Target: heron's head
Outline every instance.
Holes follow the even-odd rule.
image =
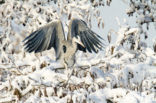
[[[85,47],[83,43],[81,41],[79,36],[77,37],[73,37],[73,43],[75,43],[79,44],[84,47]]]

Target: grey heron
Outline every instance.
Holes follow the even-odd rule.
[[[54,21],[44,26],[33,32],[27,37],[23,40],[25,48],[26,51],[30,53],[33,52],[37,53],[40,52],[54,48],[56,57],[56,60],[60,60],[65,66],[65,68],[71,67],[74,65],[75,61],[75,54],[77,51],[78,50],[85,52],[87,51],[91,53],[92,52],[93,52],[97,53],[99,49],[101,49],[103,48],[102,37],[101,37],[90,29],[89,28],[86,23],[86,22],[80,19],[73,19],[69,22],[69,26],[67,38],[66,40],[65,35],[62,23],[60,20]]]

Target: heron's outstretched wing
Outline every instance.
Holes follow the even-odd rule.
[[[27,37],[23,40],[25,46],[25,50],[28,52],[32,52],[34,51],[35,53],[40,52],[47,50],[48,50],[53,47],[55,49],[56,55],[56,56],[60,54],[58,54],[59,52],[59,47],[61,42],[65,39],[64,32],[61,21],[55,21],[53,22],[52,22],[48,24],[45,26],[44,26],[33,32]]]
[[[97,53],[97,50],[103,48],[103,44],[101,40],[103,40],[103,38],[98,35],[90,29],[84,21],[79,19],[72,19],[69,25],[69,31],[67,39],[69,40],[73,38],[73,37],[77,38],[79,37],[84,46],[84,47],[79,44],[78,45],[77,47],[79,51],[80,50],[86,52],[87,49],[90,52],[95,51],[93,52]]]

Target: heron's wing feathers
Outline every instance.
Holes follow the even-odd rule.
[[[40,28],[32,33],[27,37],[23,40],[25,46],[25,50],[28,52],[32,52],[34,51],[35,53],[40,52],[47,50],[48,50],[53,47],[56,50],[54,51],[58,53],[59,48],[59,44],[65,39],[64,36],[64,32],[63,30],[61,21],[54,21],[56,22],[52,22],[47,25]]]
[[[68,38],[68,40],[73,38],[74,37],[78,38],[79,36],[81,41],[84,45],[84,47],[79,44],[77,45],[79,46],[77,46],[79,50],[83,51],[87,51],[86,50],[90,52],[94,51],[96,53],[98,49],[99,49],[103,48],[103,44],[104,45],[101,40],[103,40],[103,38],[98,35],[90,29],[89,28],[86,23],[82,20],[77,19],[73,19],[70,23],[70,26],[68,27],[72,27],[68,29],[71,31],[68,31],[72,33],[69,33],[67,40]]]

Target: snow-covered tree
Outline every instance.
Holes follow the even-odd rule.
[[[69,20],[72,18],[80,18],[87,22],[88,25],[92,30],[94,27],[97,33],[100,29],[105,30],[105,21],[102,14],[104,9],[112,6],[112,3],[116,0],[0,0],[0,103],[9,102],[24,103],[22,102],[30,103],[28,102],[36,103],[40,102],[47,103],[126,103],[152,103],[156,102],[156,50],[156,43],[153,44],[153,48],[150,48],[146,40],[148,36],[151,25],[156,25],[156,0],[121,0],[129,7],[125,10],[129,18],[125,19],[131,19],[131,17],[135,17],[136,27],[132,26],[125,21],[125,23],[123,23],[117,19],[119,29],[115,32],[115,28],[110,28],[107,36],[103,36],[104,33],[99,34],[105,39],[105,50],[101,50],[98,54],[93,54],[78,52],[76,56],[77,61],[76,64],[76,68],[69,82],[68,86],[59,85],[67,79],[66,71],[61,69],[62,65],[55,61],[54,51],[52,48],[51,50],[36,54],[33,53],[29,54],[24,51],[22,41],[25,37],[38,28],[56,19],[62,20],[66,35],[68,31]],[[111,42],[113,38],[112,34],[116,35],[116,42]],[[115,6],[120,7],[120,4]]]

